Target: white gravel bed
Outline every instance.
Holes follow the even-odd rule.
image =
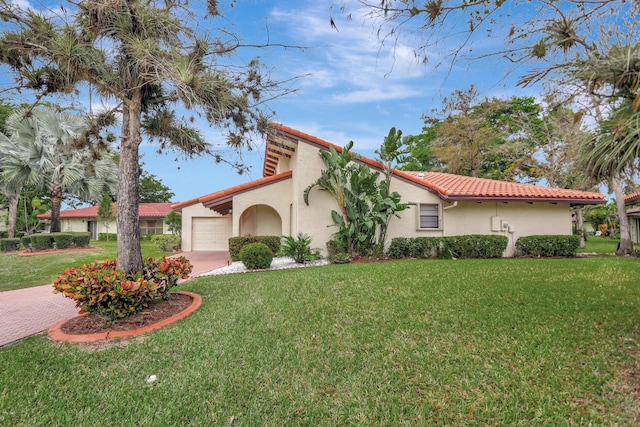
[[[293,258],[285,257],[277,257],[272,259],[271,267],[267,270],[276,270],[325,265],[329,264],[327,260],[319,260],[302,264],[295,262]],[[241,261],[237,261],[230,264],[230,265],[213,270],[199,275],[198,277],[217,275],[221,275],[238,273],[242,273],[254,271],[267,271],[265,270],[248,270]]]

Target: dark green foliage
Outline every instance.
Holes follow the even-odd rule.
[[[281,242],[281,236],[237,236],[229,239],[229,251],[232,261],[241,261],[240,252],[244,245],[255,243],[263,243],[270,249],[273,256],[279,251]]]
[[[21,244],[24,248],[28,248],[29,247],[29,243],[31,243],[31,235],[25,235],[20,238]]]
[[[8,236],[8,232],[6,231],[0,231],[0,238],[7,238]]]
[[[339,239],[335,238],[330,240],[326,243],[329,259],[333,260],[337,254],[346,253],[347,251],[347,246],[345,242]]]
[[[4,238],[0,239],[0,252],[6,252],[18,250],[20,247],[20,239],[16,238]]]
[[[405,238],[393,238],[388,251],[389,256],[396,259],[405,258],[454,258],[458,259],[479,258],[500,258],[507,247],[508,239],[506,236],[496,235],[467,235],[463,236],[433,237]]]
[[[88,247],[89,245],[90,240],[91,236],[89,232],[73,232],[75,233],[70,233],[72,236],[73,245],[76,247]]]
[[[171,234],[163,234],[159,235],[153,235],[151,241],[158,246],[159,249],[163,252],[171,252],[175,251],[179,249],[181,240],[179,236]]]
[[[72,245],[73,241],[73,235],[69,233],[51,233],[50,235],[55,243],[57,249],[64,249],[68,248]]]
[[[484,259],[493,258],[500,258],[506,249],[508,242],[508,237],[501,235],[467,235],[463,236],[452,236],[443,238],[445,246],[445,250],[449,251],[452,257],[457,259],[480,258]]]
[[[403,238],[393,238],[388,251],[389,256],[396,259],[409,258],[416,258],[420,259],[429,258],[451,258],[449,252],[445,250],[445,238],[441,237],[431,237]]]
[[[575,235],[539,235],[535,236],[525,236],[521,237],[517,240],[515,245],[519,255],[524,256],[547,257],[575,257],[579,244],[579,237]]]
[[[172,210],[165,219],[167,225],[170,232],[177,236],[181,236],[182,216],[178,214]]]
[[[266,244],[260,243],[251,243],[244,246],[243,247],[240,252],[240,259],[247,269],[253,270],[260,269],[265,269],[269,268],[273,259],[273,254],[270,248]]]
[[[140,203],[163,203],[170,202],[175,195],[170,188],[166,186],[153,174],[143,171],[139,180],[139,195]]]
[[[42,250],[51,249],[53,246],[53,238],[50,234],[44,233],[39,234],[35,234],[30,236],[32,245],[34,250]]]
[[[117,239],[117,234],[115,233],[98,233],[98,240],[116,241]],[[142,235],[141,238],[142,240]]]
[[[298,263],[303,263],[311,257],[311,248],[310,250],[311,237],[300,232],[297,237],[289,236],[282,236],[282,245],[280,251],[286,256],[293,258]]]

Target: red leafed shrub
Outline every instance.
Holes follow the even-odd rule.
[[[89,264],[79,267],[67,268],[54,282],[54,293],[62,292],[65,297],[76,300],[76,305],[84,312],[90,312],[111,321],[127,316],[142,310],[151,302],[162,298],[168,299],[170,289],[177,284],[178,279],[188,277],[192,267],[188,260],[181,258],[165,258],[155,261],[151,259],[146,260],[143,274],[129,275],[117,269],[115,260]]]
[[[152,281],[158,284],[158,292],[164,300],[169,299],[169,293],[171,288],[177,285],[178,279],[186,279],[192,271],[192,266],[189,261],[182,257],[175,257],[171,258],[163,257],[157,260],[149,258],[145,261],[145,279]]]

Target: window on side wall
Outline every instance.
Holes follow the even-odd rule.
[[[441,223],[440,206],[437,204],[424,204],[420,203],[418,207],[418,229],[422,230],[426,230],[441,229]]]

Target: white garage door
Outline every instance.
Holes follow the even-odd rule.
[[[228,240],[231,236],[232,232],[232,227],[231,218],[208,218],[194,217],[192,220],[192,251],[224,251],[228,250]]]

